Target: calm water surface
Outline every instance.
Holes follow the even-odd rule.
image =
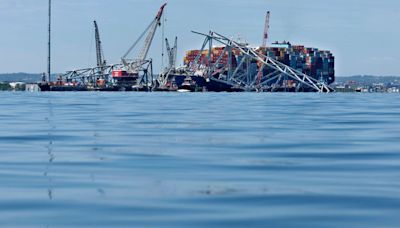
[[[370,94],[219,94],[111,93],[0,93],[0,227],[174,227],[400,227],[400,95]]]

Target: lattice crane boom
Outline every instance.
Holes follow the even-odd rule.
[[[173,62],[172,66],[175,68],[176,67],[177,57],[177,51],[178,45],[177,47],[178,43],[178,37],[175,37],[175,41],[172,54],[173,54]]]
[[[99,30],[98,25],[96,21],[94,21],[95,33],[96,49],[97,63],[97,67],[102,67],[106,65],[106,62],[104,58],[104,55],[102,47],[102,42],[101,42]]]
[[[147,34],[146,38],[145,39],[144,44],[139,53],[135,61],[140,62],[138,63],[145,61],[155,35],[157,29],[161,24],[161,20],[164,10],[164,9],[167,4],[165,3],[166,4],[162,5],[157,14],[155,18],[146,29],[135,42],[129,49],[126,53],[122,58],[122,62],[123,61],[125,65],[127,62],[126,58],[145,35]]]
[[[166,43],[166,47],[168,56],[169,64],[169,68],[176,68],[177,52],[177,40],[178,38],[176,36],[174,45],[172,48],[167,38],[165,39]]]
[[[167,52],[168,55],[169,67],[172,67],[173,61],[171,53],[172,51],[171,47],[167,38],[165,39]]]
[[[267,44],[269,37],[270,21],[270,11],[268,11],[266,16],[265,23],[264,33],[263,35],[262,48],[265,48]]]
[[[260,54],[265,54],[262,52],[265,52],[269,36],[270,20],[270,11],[268,11],[266,15],[264,31],[263,36],[262,44],[259,51],[262,53]],[[261,79],[263,75],[264,71],[264,65],[260,66],[259,67],[259,71],[257,77],[257,84],[258,86],[261,82]]]
[[[153,22],[153,24],[150,29],[147,37],[146,37],[144,45],[140,53],[139,54],[138,59],[142,61],[146,59],[148,53],[152,42],[153,40],[158,26],[161,26],[161,20],[163,13],[164,9],[167,4],[165,3],[160,9],[156,17]]]

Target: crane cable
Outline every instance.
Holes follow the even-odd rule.
[[[131,52],[142,39],[147,33],[151,27],[152,27],[155,22],[156,24],[156,21],[152,21],[150,24],[144,31],[140,36],[135,42],[128,50],[122,58],[123,59],[125,59]]]

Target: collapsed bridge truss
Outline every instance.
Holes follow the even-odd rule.
[[[240,88],[246,91],[268,91],[272,92],[280,90],[287,91],[287,80],[295,81],[294,91],[298,92],[303,91],[308,91],[324,93],[334,92],[335,91],[324,82],[320,81],[267,56],[246,44],[240,43],[226,37],[210,30],[209,34],[205,34],[197,32],[192,32],[205,37],[202,47],[194,62],[190,68],[191,72],[197,72],[202,68],[205,77],[211,80],[221,80],[235,87]],[[207,62],[210,63],[206,67],[200,62],[202,53],[208,45],[208,50],[212,50],[214,42],[225,46],[224,50],[214,63],[212,64],[211,51],[208,51]],[[232,63],[233,50],[240,53],[242,57],[240,61],[236,64]],[[228,57],[228,63],[224,70],[220,68],[221,61],[226,54]],[[256,62],[258,66],[258,72],[255,74],[250,71],[250,64]],[[218,79],[212,76],[219,72],[227,72],[224,74],[219,74]]]

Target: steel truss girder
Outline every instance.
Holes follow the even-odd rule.
[[[244,86],[246,90],[252,89],[256,90],[277,78],[271,79],[271,74],[266,75],[262,74],[261,80],[257,83],[257,79],[258,75],[252,78],[247,74],[247,80],[243,81],[243,78],[238,78],[238,73],[245,62],[250,60],[256,61],[262,64],[259,70],[263,71],[265,67],[275,70],[272,74],[280,73],[304,86],[308,87],[317,92],[325,93],[334,92],[334,89],[323,83],[299,71],[288,66],[265,55],[257,52],[253,49],[243,44],[241,44],[218,33],[211,31],[207,34],[192,31],[192,32],[206,37],[199,55],[196,57],[194,66],[192,66],[192,71],[201,66],[199,62],[201,53],[209,42],[210,45],[213,40],[226,46],[223,52],[218,59],[219,61],[228,49],[231,56],[233,49],[239,50],[244,57],[230,76],[230,72],[232,72],[231,66],[229,65],[227,81],[241,85],[241,84],[245,84]],[[215,69],[215,64],[213,67],[209,67],[208,71]],[[210,57],[209,59],[208,58],[210,64]]]
[[[104,79],[111,83],[112,79],[112,72],[115,70],[124,70],[126,67],[122,64],[113,64],[115,65],[110,65],[98,67],[80,69],[76,70],[68,71],[64,74],[60,75],[60,76],[67,81],[77,80],[86,85],[91,83],[94,84],[98,78]],[[141,63],[137,69],[139,70],[139,74],[138,85],[147,85],[153,81],[153,77],[152,60],[144,60],[146,61],[141,61]]]

